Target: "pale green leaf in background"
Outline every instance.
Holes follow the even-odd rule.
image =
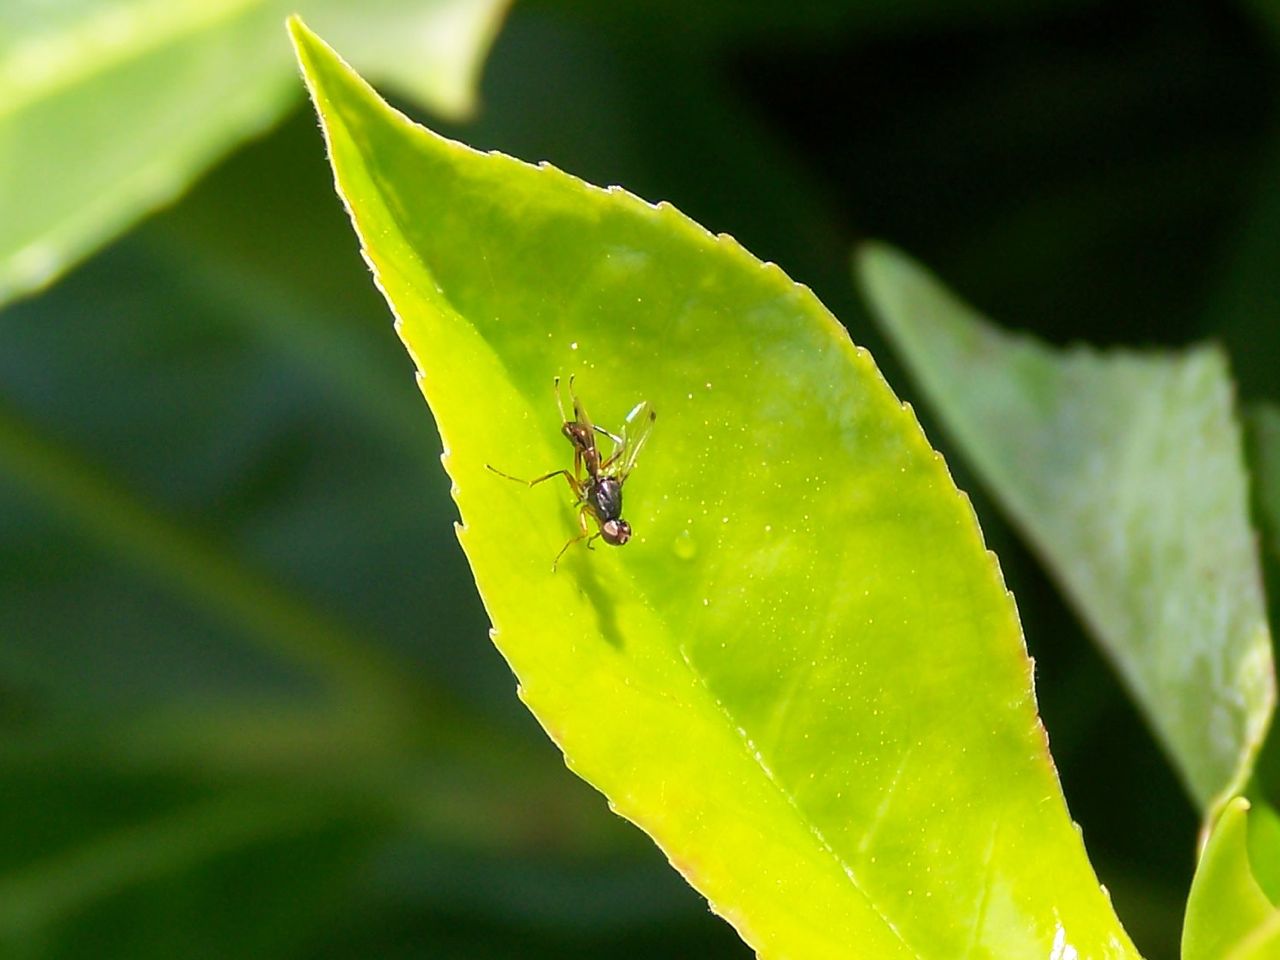
[[[1082,346],[1063,350],[996,329],[907,257],[885,246],[868,246],[858,258],[858,274],[869,302],[956,443],[1026,535],[1120,671],[1202,809],[1244,788],[1274,708],[1275,676],[1256,541],[1249,523],[1247,488],[1230,376],[1222,353],[1208,346],[1177,352],[1097,351]]]
[[[275,122],[297,95],[287,46],[278,28],[286,14],[299,7],[347,41],[360,58],[432,110],[456,117],[472,109],[476,75],[508,0],[389,0],[357,5],[334,0],[81,0],[63,5],[21,0],[0,5],[0,294],[0,304],[39,287],[145,213],[172,198],[230,147]]]
[[[1200,859],[1189,897],[1182,944],[1182,960],[1218,960],[1276,913],[1276,909],[1256,879],[1250,860],[1250,848],[1247,835],[1249,802],[1243,798],[1235,798],[1227,803],[1212,831]]]
[[[813,295],[727,238],[710,235],[671,208],[441,139],[394,112],[297,20],[293,37],[328,140],[336,179],[439,423],[463,524],[460,536],[494,625],[494,639],[520,680],[521,695],[577,771],[655,839],[682,874],[766,957],[1135,957],[1098,884],[1065,807],[1038,719],[1017,616],[970,508],[909,412]],[[573,549],[552,574],[551,560],[575,527],[564,484],[525,488],[486,471],[486,463],[529,477],[569,463],[551,392],[552,376],[573,374],[596,422],[615,428],[635,401],[650,400],[659,425],[625,491],[635,539],[624,548]]]
[[[1246,421],[1256,519],[1261,535],[1261,545],[1274,628],[1280,605],[1280,407],[1274,403],[1258,403],[1249,408]],[[1262,793],[1274,804],[1280,797],[1280,735],[1273,724],[1259,757],[1257,776]],[[1274,846],[1280,852],[1280,819],[1269,809],[1261,817],[1255,812],[1251,834],[1265,832],[1275,836]],[[1273,896],[1280,899],[1280,854],[1273,861],[1260,868],[1260,879]]]

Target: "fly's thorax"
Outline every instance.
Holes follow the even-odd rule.
[[[602,477],[588,481],[585,498],[593,511],[601,522],[620,518],[622,510],[622,483],[614,477]]]

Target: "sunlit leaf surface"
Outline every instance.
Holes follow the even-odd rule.
[[[1272,960],[1280,954],[1280,911],[1279,910],[1228,954],[1224,956],[1224,960]]]
[[[494,624],[494,639],[519,677],[522,696],[578,772],[656,840],[679,869],[764,957],[1132,957],[1069,820],[1039,726],[1017,617],[972,513],[911,415],[813,295],[727,238],[711,236],[674,210],[494,154],[479,154],[414,125],[388,107],[318,39],[295,21],[294,37],[329,143],[337,180],[441,430],[463,524],[459,534]],[[635,539],[623,549],[573,547],[553,574],[552,559],[577,526],[561,480],[531,489],[487,472],[485,464],[529,478],[571,463],[550,388],[555,375],[572,376],[596,423],[615,430],[637,400],[652,402],[658,425],[624,491]]]
[[[1229,373],[1219,350],[1198,347],[1181,353],[1101,352],[1082,347],[1062,350],[994,328],[905,256],[876,245],[863,251],[859,261],[862,284],[879,318],[960,447],[1036,548],[1118,667],[1201,806],[1240,789],[1247,780],[1275,702],[1275,678],[1255,534],[1249,525],[1246,483]]]
[[[1248,802],[1241,797],[1227,804],[1217,822],[1200,859],[1188,902],[1182,947],[1182,960],[1217,960],[1246,940],[1275,913],[1276,909],[1256,879],[1251,863],[1247,832]],[[1272,850],[1272,856],[1280,856],[1280,850]]]

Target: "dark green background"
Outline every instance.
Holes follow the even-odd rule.
[[[303,103],[276,132],[234,154],[172,209],[159,214],[42,294],[0,313],[0,956],[220,957],[745,956],[748,952],[648,843],[571,776],[517,701],[456,543],[438,439],[338,202],[311,111]],[[1174,345],[1210,335],[1226,341],[1246,400],[1277,396],[1280,341],[1279,8],[1208,3],[1088,3],[1071,0],[736,3],[542,1],[515,8],[485,70],[479,117],[445,133],[675,205],[811,286],[876,358],[905,399],[915,394],[855,297],[848,256],[860,237],[882,237],[912,252],[991,317],[1053,341]],[[1198,820],[1144,724],[1051,585],[922,409],[926,428],[973,499],[1017,599],[1036,666],[1040,703],[1070,805],[1125,924],[1148,958],[1174,957]],[[343,706],[226,589],[256,610],[252,586],[399,662],[407,698],[376,717]],[[231,577],[214,590],[174,571],[188,563]],[[154,537],[175,537],[189,553],[156,554]]]

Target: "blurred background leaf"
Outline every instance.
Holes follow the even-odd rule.
[[[1280,404],[1260,401],[1249,408],[1246,420],[1247,438],[1253,477],[1252,491],[1255,514],[1260,533],[1260,547],[1270,606],[1273,636],[1280,624],[1280,500]],[[1280,730],[1273,724],[1258,760],[1257,773],[1261,795],[1272,799],[1280,797]],[[1280,903],[1280,857],[1267,876],[1274,875],[1273,896]],[[1280,829],[1274,816],[1268,812],[1261,815],[1255,813],[1254,822],[1265,821],[1267,825],[1264,829]]]
[[[448,127],[461,138],[671,202],[812,286],[910,400],[910,385],[859,306],[848,278],[848,247],[860,236],[881,236],[909,249],[985,310],[1051,341],[1178,345],[1206,336],[1225,336],[1245,400],[1280,399],[1266,359],[1280,352],[1280,272],[1268,266],[1280,226],[1266,211],[1280,135],[1275,19],[1209,0],[967,3],[738,5],[714,0],[660,19],[645,6],[533,0],[515,6],[489,57],[474,120]],[[208,531],[242,567],[400,660],[402,673],[467,705],[474,727],[497,726],[530,760],[468,796],[527,813],[525,840],[473,831],[466,849],[387,824],[364,803],[310,833],[347,909],[298,903],[315,927],[278,956],[743,956],[743,948],[651,848],[633,845],[522,714],[458,548],[437,439],[334,194],[313,117],[294,107],[281,127],[228,156],[177,205],[143,224],[40,296],[0,312],[0,402],[16,422],[185,530]],[[438,734],[435,725],[329,718],[328,687],[214,610],[140,569],[131,547],[113,550],[19,476],[12,458],[0,454],[0,712],[4,738],[59,778],[40,791],[14,772],[7,795],[39,797],[3,834],[27,865],[150,823],[214,808],[213,790],[259,755],[282,791],[311,789],[292,757],[301,734],[319,727],[312,756],[340,774],[394,729],[392,753]],[[1016,599],[1037,668],[1037,694],[1070,806],[1124,923],[1148,958],[1174,957],[1193,863],[1197,816],[1131,702],[1040,568],[920,404],[917,411],[975,506]],[[119,905],[114,935],[181,888],[207,916],[266,924],[193,860]],[[102,752],[102,787],[77,786],[84,739],[116,739],[113,719],[153,745]],[[227,806],[275,803],[258,773],[237,773]],[[1214,306],[1236,282],[1249,309],[1229,328]],[[564,793],[560,802],[527,803],[525,782],[539,774]],[[256,870],[281,876],[280,847],[261,839]],[[24,938],[30,956],[50,955],[64,916],[44,940]],[[61,132],[61,166],[73,163],[83,134]],[[216,954],[217,937],[191,934],[183,952]],[[437,764],[420,802],[456,780]],[[55,4],[4,5],[46,18]],[[5,142],[0,170],[19,162]],[[277,19],[271,41],[288,47]]]
[[[47,283],[76,260],[173,196],[236,143],[273,125],[300,91],[280,24],[297,4],[280,0],[80,0],[59,4],[19,0],[0,6],[0,242],[0,303]],[[349,42],[352,57],[441,114],[459,116],[473,109],[476,75],[508,0],[380,0],[355,7],[337,0],[314,0],[300,4],[313,19]]]
[[[857,256],[858,275],[870,304],[956,442],[1032,543],[1125,678],[1201,807],[1215,817],[1217,804],[1244,789],[1275,709],[1276,681],[1256,532],[1251,525],[1242,435],[1234,407],[1234,387],[1221,351],[1198,346],[1179,353],[1100,352],[1083,346],[1063,351],[993,326],[907,257],[882,245],[868,245]]]

